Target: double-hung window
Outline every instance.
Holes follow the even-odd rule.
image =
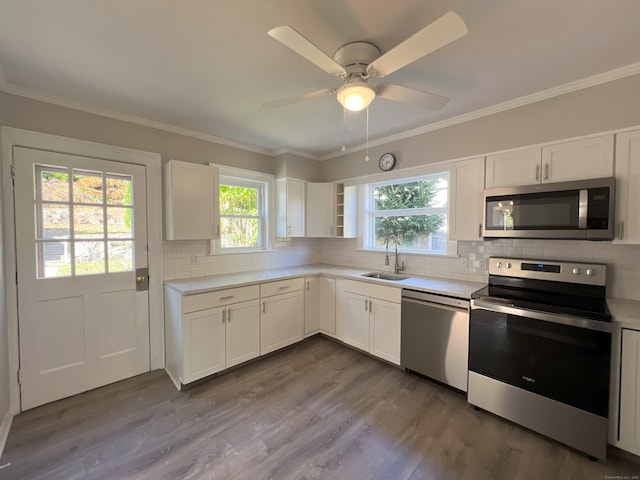
[[[433,174],[368,184],[365,188],[365,210],[363,230],[364,248],[373,249],[383,249],[398,242],[400,250],[407,252],[441,254],[447,254],[447,225],[449,172],[442,172]]]
[[[234,172],[231,168],[231,174],[226,174],[225,169],[221,168],[219,184],[220,234],[220,239],[212,242],[212,253],[239,253],[269,250],[269,223],[268,219],[269,203],[268,198],[270,180],[265,178],[260,178],[261,174],[236,176],[239,172]]]

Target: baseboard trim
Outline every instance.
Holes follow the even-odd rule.
[[[13,417],[13,415],[9,412],[7,412],[0,426],[0,457],[2,456],[6,442],[10,429]]]

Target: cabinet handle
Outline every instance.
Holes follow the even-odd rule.
[[[220,228],[220,224],[217,224],[216,228],[217,236],[218,237],[222,236],[221,235]]]
[[[306,289],[308,292],[310,288],[309,284],[310,282],[308,279],[306,282]]]
[[[220,301],[229,300],[233,298],[234,296],[235,295],[232,295],[228,296],[222,297],[218,300]]]
[[[287,236],[290,236],[291,234],[291,226],[287,226]]]
[[[479,224],[478,234],[478,238],[482,238],[482,223]]]
[[[291,288],[290,287],[290,285],[287,285],[279,287],[278,291],[279,290],[283,290]]]
[[[535,180],[538,181],[540,180],[540,168],[541,168],[539,164],[537,164],[536,167],[536,173]]]
[[[367,311],[368,311],[368,301],[369,300],[365,299],[364,306],[364,310]]]
[[[267,302],[263,301],[262,306],[262,313],[265,313],[266,309],[266,303]]]
[[[549,179],[549,163],[545,163],[545,171],[544,178],[545,180]]]
[[[222,316],[222,322],[223,324],[226,323],[226,309],[223,309]]]
[[[369,311],[372,312],[372,302],[373,301],[369,300]]]
[[[231,308],[227,309],[227,322],[231,323],[231,309],[229,309]]]
[[[619,239],[623,239],[624,231],[624,221],[620,220],[618,224],[618,237]]]
[[[333,236],[334,235],[333,230],[333,226],[331,226],[330,229],[330,236]]]

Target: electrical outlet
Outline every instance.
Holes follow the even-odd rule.
[[[485,259],[480,259],[478,263],[478,267],[479,269],[486,270],[487,268],[487,260]]]
[[[198,262],[198,257],[196,255],[192,255],[191,258],[191,264],[197,264]]]

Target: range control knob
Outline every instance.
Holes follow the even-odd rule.
[[[506,268],[508,269],[512,268],[512,264],[509,262],[508,261],[505,265]]]
[[[583,272],[582,271],[581,269],[576,267],[577,268],[573,268],[572,273],[575,275],[579,275]]]
[[[502,268],[502,263],[500,262],[496,262],[495,264],[496,268]]]
[[[587,276],[595,276],[597,275],[597,271],[594,269],[587,269],[585,273],[586,273]]]

